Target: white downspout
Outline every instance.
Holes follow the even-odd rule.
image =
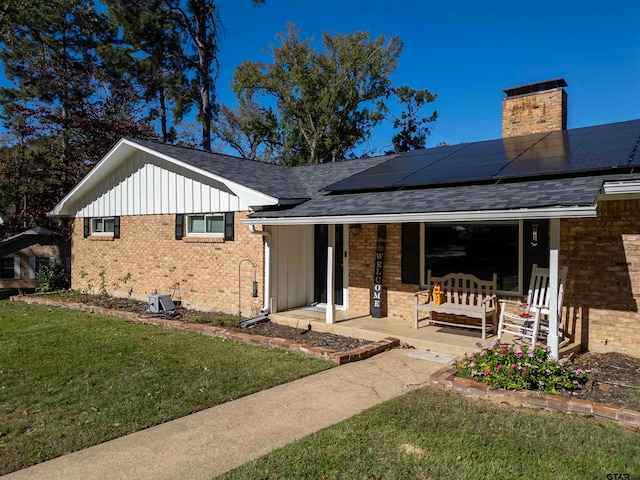
[[[250,233],[263,236],[265,240],[264,245],[264,280],[263,278],[264,286],[263,290],[264,298],[264,304],[261,312],[271,313],[270,311],[271,307],[270,296],[270,253],[271,233],[263,230],[256,230],[254,225],[249,225],[249,229]]]

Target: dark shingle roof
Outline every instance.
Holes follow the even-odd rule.
[[[482,211],[516,209],[527,209],[551,207],[592,206],[596,203],[601,188],[605,180],[640,180],[640,175],[627,175],[625,176],[601,176],[570,178],[495,184],[489,185],[469,185],[423,189],[384,191],[354,193],[319,196],[309,201],[285,211],[271,212],[267,211],[253,213],[250,218],[264,218],[365,215],[419,213]]]
[[[279,199],[309,199],[316,195],[319,190],[328,185],[383,162],[393,157],[388,156],[368,158],[316,165],[293,167],[288,167],[255,161],[218,153],[211,153],[189,148],[136,139],[129,139],[133,142],[197,168],[209,172]]]
[[[131,139],[131,141],[192,166],[235,182],[271,196],[282,199],[299,199],[310,198],[307,190],[295,175],[291,169],[271,164],[215,153],[211,153],[189,148],[135,139]]]
[[[295,174],[306,187],[307,191],[311,197],[318,195],[320,190],[334,182],[339,181],[383,163],[393,158],[396,155],[366,158],[316,165],[293,167]]]

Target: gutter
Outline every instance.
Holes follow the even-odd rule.
[[[243,219],[242,223],[249,225],[294,225],[327,224],[376,223],[441,222],[457,222],[502,220],[556,218],[593,218],[597,216],[597,208],[594,204],[590,206],[553,207],[529,209],[479,211],[443,212],[390,214],[371,214],[335,215],[288,217],[251,217]]]
[[[270,253],[271,233],[263,230],[256,230],[255,225],[251,224],[248,231],[252,234],[261,235],[264,239],[264,276],[263,280],[264,284],[263,294],[264,302],[262,310],[261,308],[261,313],[270,313],[271,308],[270,301]]]
[[[640,181],[637,180],[633,181],[627,181],[609,182],[605,182],[603,186],[603,190],[606,195],[617,195],[632,194],[636,194],[640,193]]]

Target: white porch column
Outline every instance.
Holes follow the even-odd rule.
[[[559,251],[560,223],[560,219],[550,219],[550,225],[549,280],[550,295],[549,298],[549,331],[547,339],[547,344],[550,349],[550,355],[558,360],[559,357],[559,343],[558,328],[559,324],[558,311],[559,273]]]
[[[328,230],[327,266],[327,287],[326,324],[333,324],[335,320],[335,310],[334,287],[335,254],[335,225],[331,224],[327,226]]]

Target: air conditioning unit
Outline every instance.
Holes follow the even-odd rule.
[[[153,313],[160,313],[173,312],[176,308],[169,294],[158,294],[154,295],[149,295],[149,302],[148,312]]]

